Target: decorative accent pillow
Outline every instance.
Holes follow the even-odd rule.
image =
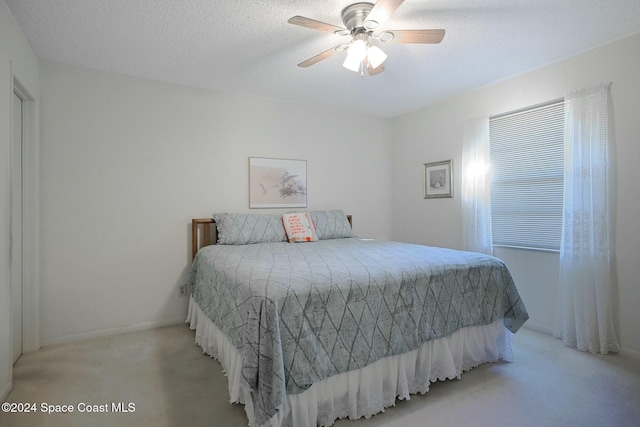
[[[330,210],[326,211],[313,211],[309,213],[316,227],[316,232],[319,240],[343,238],[353,237],[351,225],[350,224],[345,213],[341,210]]]
[[[315,227],[308,212],[302,212],[296,213],[283,214],[282,220],[288,239],[289,243],[302,242],[312,242],[318,240],[315,229]]]
[[[286,235],[280,215],[256,214],[218,213],[214,213],[213,217],[216,223],[218,234],[218,244],[225,245],[239,245],[270,242],[279,242],[286,241]]]

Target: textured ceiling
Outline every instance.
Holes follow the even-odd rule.
[[[341,26],[340,11],[354,0],[5,0],[39,58],[150,79],[234,93],[251,95],[383,117],[391,117],[421,108],[455,95],[565,58],[640,32],[640,0],[406,0],[385,24],[383,29],[419,29],[444,28],[448,32],[440,45],[385,44],[381,47],[389,56],[385,72],[374,77],[362,77],[341,67],[345,53],[338,54],[307,69],[296,67],[298,63],[344,41],[344,37],[287,24],[288,17],[299,15]]]

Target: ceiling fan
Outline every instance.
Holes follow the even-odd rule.
[[[316,30],[329,32],[339,35],[352,37],[349,42],[340,44],[316,55],[298,64],[299,67],[309,67],[339,52],[347,50],[347,57],[343,63],[344,67],[363,76],[365,67],[371,77],[384,71],[383,63],[388,56],[372,42],[379,42],[436,44],[441,42],[445,34],[445,29],[403,30],[387,30],[379,31],[383,24],[405,0],[378,0],[375,4],[367,2],[358,2],[344,8],[341,13],[344,27],[337,26],[301,16],[295,16],[289,19],[288,23]]]

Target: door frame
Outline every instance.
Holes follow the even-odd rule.
[[[22,354],[39,350],[40,346],[40,324],[39,291],[40,270],[39,261],[39,130],[39,104],[11,68],[13,91],[23,100],[22,107],[23,122],[22,129],[22,240],[22,284],[23,288],[22,309]]]
[[[23,353],[23,290],[23,260],[24,256],[22,248],[23,236],[22,218],[24,209],[22,184],[23,176],[22,166],[23,162],[23,140],[22,135],[24,126],[23,117],[24,98],[18,91],[14,90],[12,94],[11,113],[10,184],[10,201],[9,206],[10,216],[10,245],[9,249],[10,253],[9,273],[10,279],[10,301],[12,345],[12,362],[15,363]]]

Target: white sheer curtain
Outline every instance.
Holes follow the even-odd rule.
[[[582,351],[605,354],[611,351],[619,351],[619,345],[613,325],[612,294],[614,285],[612,223],[612,205],[613,184],[610,151],[608,109],[608,95],[610,83],[571,94],[565,97],[565,169],[563,227],[560,260],[560,283],[554,335],[563,340],[564,344]]]
[[[465,127],[462,158],[462,187],[461,191],[462,203],[463,235],[463,246],[465,250],[492,254],[491,221],[490,170],[490,148],[489,117],[482,117],[468,120]]]

